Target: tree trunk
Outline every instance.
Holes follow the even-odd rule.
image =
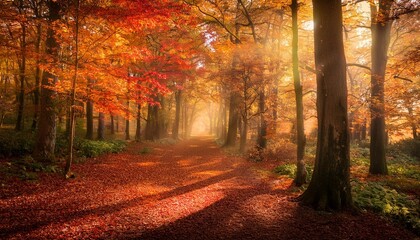
[[[93,101],[89,98],[90,96],[91,89],[92,89],[95,82],[93,79],[89,78],[87,80],[87,91],[88,99],[86,105],[86,137],[84,138],[91,140],[93,139]]]
[[[387,55],[390,38],[390,34],[392,22],[387,19],[390,14],[392,0],[379,0],[379,10],[376,9],[376,6],[371,5],[371,21],[372,43],[371,56],[372,60],[371,79],[371,124],[370,159],[370,164],[369,173],[374,174],[388,174],[387,165],[385,155],[385,143],[386,139],[385,128],[385,116],[384,87],[385,73],[387,62]]]
[[[166,100],[164,96],[161,96],[159,99],[160,105],[160,109],[158,106],[156,109],[158,116],[157,121],[158,119],[158,126],[156,138],[159,139],[164,138],[162,137],[167,137],[168,133],[167,124],[168,119],[167,115],[166,104]]]
[[[111,112],[110,117],[110,131],[111,135],[114,135],[115,133],[115,125],[114,116]]]
[[[31,128],[33,131],[36,130],[37,126],[38,117],[39,109],[39,105],[40,85],[41,72],[40,65],[40,57],[39,57],[41,45],[42,29],[42,25],[38,23],[37,28],[37,38],[35,47],[36,59],[35,79],[34,100],[34,112],[32,124]]]
[[[129,113],[127,112],[125,128],[125,140],[130,140],[130,118]],[[127,102],[127,111],[128,111],[130,106],[129,107],[130,103],[128,99]]]
[[[137,104],[137,111],[136,128],[136,133],[135,138],[137,142],[140,142],[141,140],[141,104]]]
[[[24,82],[25,84],[26,64],[26,23],[21,23],[22,33],[20,45],[21,50],[19,68],[19,80],[20,88],[19,86],[18,106],[17,119],[15,129],[16,131],[20,131],[23,130],[24,126],[24,121],[23,117],[25,100],[25,89]],[[24,3],[21,0],[22,4]]]
[[[349,178],[350,173],[349,168],[350,163],[349,158],[349,134],[347,112],[346,65],[342,35],[342,9],[340,0],[313,0],[314,18],[315,63],[317,71],[317,100],[318,128],[317,149],[313,177],[307,189],[299,198],[303,204],[312,206],[317,209],[324,210],[339,210],[352,206],[351,188]]]
[[[239,98],[236,92],[232,92],[230,98],[229,108],[229,112],[228,127],[226,140],[224,146],[228,147],[233,146],[235,146],[237,135],[238,124],[239,116],[239,109],[238,111],[239,105]]]
[[[172,133],[172,138],[175,139],[179,139],[179,127],[180,123],[181,105],[181,94],[182,94],[181,90],[177,90],[175,93],[176,107],[175,118]]]
[[[298,16],[298,4],[297,0],[292,0],[291,8],[292,12],[292,29],[293,35],[292,48],[293,68],[294,86],[296,106],[296,132],[297,154],[297,168],[296,175],[294,180],[295,186],[300,186],[306,182],[306,177],[307,173],[304,161],[305,144],[306,142],[304,131],[303,101],[302,86],[300,80],[299,70],[298,49],[298,22],[297,24]]]
[[[246,149],[247,137],[248,125],[248,121],[247,117],[244,117],[242,120],[241,128],[240,143],[240,149],[239,149],[241,153],[244,153]]]
[[[56,95],[56,92],[50,88],[54,86],[57,81],[57,77],[51,71],[45,71],[42,78],[41,89],[40,113],[39,124],[36,140],[36,143],[33,155],[36,160],[47,162],[50,162],[54,160],[54,153],[56,138],[56,112],[54,100]],[[50,0],[47,3],[49,11],[48,24],[47,36],[45,45],[46,53],[52,57],[57,65],[59,45],[56,39],[56,35],[54,31],[54,22],[60,19],[60,6],[59,2]]]
[[[79,40],[78,42],[79,36],[79,6],[80,0],[76,0],[76,4],[75,25],[75,35],[74,33],[75,41],[75,50],[74,55],[75,61],[74,70],[75,70],[73,79],[72,84],[70,100],[70,130],[68,148],[69,155],[66,162],[65,171],[65,177],[68,178],[72,176],[70,172],[73,159],[73,148],[75,133],[76,116],[75,111],[76,86],[77,82],[78,74],[78,70],[79,58],[78,60],[79,52]]]
[[[92,100],[88,100],[86,104],[86,139],[92,140],[93,138],[93,104]]]
[[[148,107],[148,112],[146,124],[145,135],[146,140],[155,140],[159,138],[159,127],[158,120],[159,116],[158,111],[158,106],[149,104]]]
[[[103,112],[99,112],[98,121],[97,138],[97,140],[104,140],[105,138],[105,116]]]
[[[265,91],[264,86],[261,86],[261,89],[259,93],[259,106],[258,104],[259,109],[260,123],[258,134],[257,145],[261,148],[266,148],[267,144],[267,122],[264,115],[265,113],[265,98]]]

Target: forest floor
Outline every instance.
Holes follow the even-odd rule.
[[[270,162],[254,163],[229,154],[219,148],[210,137],[198,137],[176,144],[132,143],[124,153],[104,155],[73,166],[77,178],[66,180],[58,174],[50,174],[42,173],[37,181],[22,181],[11,178],[1,179],[0,198],[0,239],[376,239],[416,239],[416,235],[398,225],[370,212],[356,214],[348,212],[334,214],[326,212],[315,211],[290,200],[299,194],[292,185],[291,179],[265,174]]]

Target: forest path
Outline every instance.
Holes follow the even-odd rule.
[[[13,183],[1,188],[0,207],[0,239],[177,239],[415,239],[413,234],[370,213],[354,216],[348,213],[332,214],[317,212],[287,200],[296,194],[290,190],[291,179],[264,177],[257,172],[259,164],[249,162],[239,157],[229,156],[220,149],[210,137],[197,137],[172,145],[167,144],[137,143],[131,145],[124,153],[107,155],[79,164],[74,165],[73,170],[77,175],[77,179],[63,180],[59,175],[45,174],[35,183],[23,182]]]

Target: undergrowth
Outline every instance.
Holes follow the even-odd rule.
[[[74,147],[76,152],[77,157],[85,157],[89,158],[92,157],[96,157],[103,154],[110,153],[117,153],[123,151],[127,144],[123,141],[118,140],[104,141],[98,141],[83,139],[76,139]]]
[[[17,132],[12,129],[4,129],[0,131],[0,158],[3,157],[21,156],[32,153],[33,148],[34,144],[34,135],[32,132],[28,131]]]
[[[3,174],[20,178],[24,180],[37,180],[39,172],[50,173],[56,173],[62,170],[57,165],[62,160],[68,156],[68,141],[66,135],[62,133],[58,135],[56,139],[55,154],[58,161],[48,164],[39,162],[33,159],[31,155],[35,144],[35,134],[29,131],[17,132],[10,129],[0,131],[0,158],[9,158],[11,159],[0,165],[0,172]],[[102,141],[87,140],[75,137],[74,146],[75,156],[74,161],[75,163],[82,162],[87,158],[96,157],[103,154],[112,153],[117,153],[123,151],[126,146],[126,142],[118,140]]]
[[[420,216],[419,218],[420,209],[418,200],[412,199],[407,195],[398,192],[394,189],[392,189],[379,182],[369,182],[363,183],[357,180],[352,180],[352,193],[355,206],[361,209],[370,209],[403,223],[408,227],[414,230],[418,235],[420,232]]]

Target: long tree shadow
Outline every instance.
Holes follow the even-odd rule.
[[[242,208],[244,203],[256,196],[268,194],[273,195],[280,194],[284,190],[272,190],[265,184],[241,189],[234,188],[232,189],[225,189],[225,197],[201,210],[185,217],[155,229],[149,230],[145,232],[128,231],[120,234],[117,239],[255,239],[255,235],[250,233],[250,229],[254,229],[258,232],[268,227],[264,223],[260,221],[254,216],[246,215]]]
[[[146,204],[154,201],[158,201],[177,196],[196,190],[236,177],[243,169],[243,167],[239,167],[234,170],[193,183],[189,185],[180,187],[169,191],[153,195],[137,197],[133,199],[91,209],[61,212],[59,217],[55,214],[48,216],[41,220],[34,220],[39,219],[38,214],[33,212],[33,218],[26,218],[31,221],[35,221],[28,224],[23,221],[12,227],[0,227],[0,237],[9,237],[18,233],[28,233],[53,223],[64,223],[75,219],[93,215],[101,216],[136,206],[140,204]],[[8,209],[10,215],[17,210],[15,209]],[[48,207],[44,207],[41,211],[48,211]],[[0,214],[4,216],[3,221],[8,218],[4,215]],[[21,211],[26,211],[29,209],[21,209]],[[4,209],[5,214],[7,209]],[[37,209],[32,209],[33,211]]]

